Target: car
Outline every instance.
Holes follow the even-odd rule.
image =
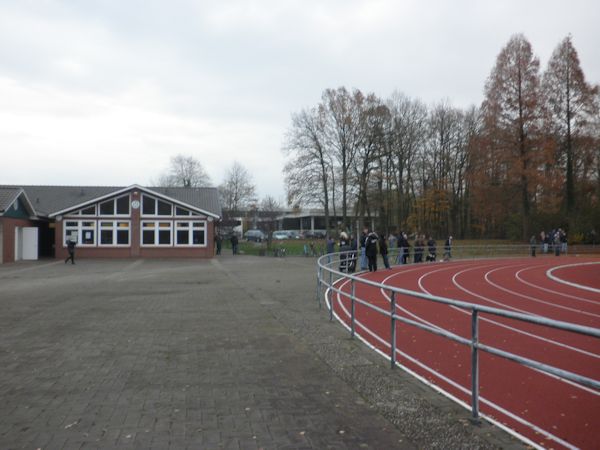
[[[326,232],[322,230],[306,230],[303,235],[305,239],[322,239],[326,237]]]
[[[278,240],[286,240],[290,238],[289,233],[286,231],[274,231],[272,235],[273,239]]]
[[[290,239],[300,239],[301,237],[301,235],[296,231],[287,231],[288,234]]]
[[[261,230],[255,229],[251,229],[253,230],[249,230],[244,234],[244,238],[248,241],[261,242],[266,239],[266,235]]]

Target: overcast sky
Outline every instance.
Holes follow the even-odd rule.
[[[292,113],[317,104],[324,89],[345,86],[387,97],[395,90],[431,103],[445,99],[460,108],[481,103],[484,83],[501,49],[515,32],[526,34],[544,70],[552,50],[570,32],[588,82],[600,82],[600,3],[596,0],[409,1],[397,0],[200,1],[170,0],[0,0],[0,184],[62,184],[113,185],[148,184],[167,168],[170,157],[182,152],[200,160],[216,185],[222,182],[226,171],[236,159],[252,173],[260,198],[268,194],[284,200],[282,143]]]

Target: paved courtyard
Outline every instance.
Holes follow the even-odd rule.
[[[386,362],[349,337],[339,325],[330,323],[315,302],[315,260],[310,258],[234,257],[228,255],[212,260],[82,260],[73,265],[52,261],[0,265],[0,449],[58,449],[133,448],[172,449],[284,449],[499,448],[524,448],[517,441],[486,423],[476,427],[468,421],[469,413],[399,371],[391,371]]]

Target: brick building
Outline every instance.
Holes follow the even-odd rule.
[[[126,187],[72,186],[0,186],[0,262],[11,262],[22,259],[37,259],[41,257],[65,258],[67,254],[66,243],[70,238],[77,242],[76,253],[78,258],[158,258],[184,257],[205,258],[214,256],[214,236],[216,223],[221,219],[221,209],[216,188],[149,188],[136,185]]]

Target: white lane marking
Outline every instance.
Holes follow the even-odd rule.
[[[500,267],[487,272],[484,277],[487,282],[491,285],[497,288],[510,294],[516,295],[523,298],[539,303],[553,307],[577,313],[584,315],[588,315],[593,317],[600,318],[600,315],[578,309],[573,308],[557,304],[524,294],[519,293],[515,291],[505,288],[490,280],[489,276],[496,271],[505,269],[508,267]],[[508,269],[513,269],[513,267],[509,265]]]
[[[578,448],[530,422],[514,414],[480,395],[479,400],[504,415],[540,434],[572,450],[577,450]],[[446,382],[460,391],[470,396],[470,391],[459,384],[441,374],[417,359],[397,349],[396,352],[439,379]],[[449,393],[440,387],[402,365],[398,364],[400,368],[436,390],[469,410],[471,406]],[[532,446],[539,449],[544,448],[517,432],[505,426],[501,426],[506,431]],[[359,321],[356,318],[354,322],[368,334],[387,347],[391,346],[378,335],[366,327]],[[355,335],[369,347],[389,360],[390,357],[378,349],[359,333],[355,329]],[[344,306],[339,293],[336,293],[337,301],[340,307],[349,319],[351,314]],[[346,329],[350,330],[350,327],[338,315],[334,309],[334,314],[336,318]],[[502,423],[482,413],[480,415],[496,425],[500,425]],[[339,287],[340,291],[348,281],[344,281]],[[328,307],[332,308],[334,306],[330,303]]]
[[[595,358],[600,358],[600,355],[550,339],[507,325],[501,323],[490,319],[482,318],[485,321],[524,335],[576,352]],[[489,301],[493,303],[497,304],[506,308],[510,308],[509,306],[494,301],[488,298],[475,293],[463,287],[456,281],[456,277],[460,274],[467,271],[465,270],[454,275],[452,279],[453,280],[453,284],[461,290],[485,301]],[[532,313],[514,308],[512,309],[532,315],[530,314]],[[462,311],[467,314],[469,312]],[[585,387],[581,386],[582,390]]]
[[[537,335],[486,317],[480,317],[480,320],[485,322],[525,336],[558,346],[596,359],[600,358],[600,354],[595,353]],[[421,317],[414,314],[397,304],[396,308],[419,321],[435,328],[451,332],[452,331],[426,320]],[[418,281],[419,288],[426,294],[432,295],[432,293],[423,286],[423,281],[428,275],[457,267],[445,267],[429,272],[421,276]],[[600,393],[579,384],[542,372],[548,376],[558,379],[595,395],[600,395]],[[469,312],[455,306],[448,305],[453,309],[465,315],[470,316]],[[384,289],[379,289],[388,302],[392,302],[390,298]],[[395,277],[398,274],[392,274],[384,279],[381,283],[384,283]],[[483,266],[478,266],[465,269],[461,273],[468,270],[480,268]],[[460,289],[464,291],[466,290],[455,282],[453,283]],[[493,267],[493,265],[488,264],[482,267]],[[465,336],[467,339],[471,336]],[[499,305],[505,306],[503,303]]]
[[[600,304],[598,302],[590,299],[577,296],[552,290],[527,281],[521,277],[521,273],[532,269],[540,267],[545,267],[543,266],[537,266],[533,267],[530,267],[522,269],[515,274],[515,277],[522,283],[534,288],[547,292],[569,298],[579,301],[590,303],[596,305]]]
[[[581,263],[557,266],[548,270],[546,274],[549,278],[556,282],[574,287],[580,289],[590,291],[596,293],[600,293],[600,289],[597,289],[592,287],[571,282],[565,280],[558,277],[551,272],[562,268],[583,266],[600,264],[600,262],[588,262],[586,263]]]

